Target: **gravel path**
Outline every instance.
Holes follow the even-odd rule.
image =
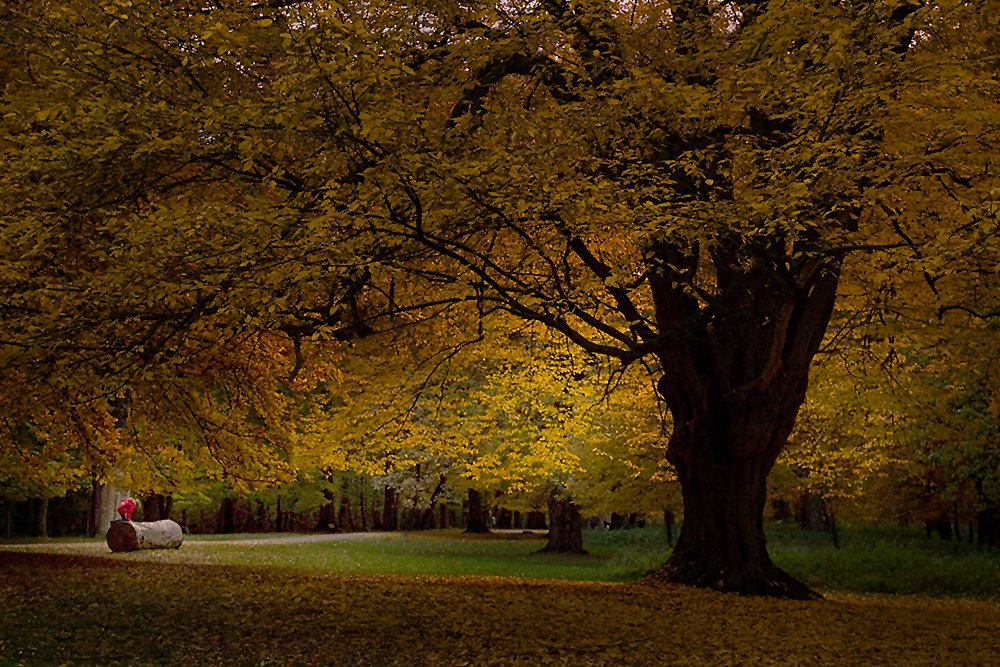
[[[184,547],[204,545],[243,545],[248,546],[274,544],[287,544],[349,540],[368,539],[385,536],[387,533],[345,533],[339,534],[300,535],[289,537],[233,540],[185,540]],[[108,549],[105,542],[54,542],[50,543],[19,545],[10,545],[0,544],[0,549],[27,550],[37,550],[71,548],[99,548]]]

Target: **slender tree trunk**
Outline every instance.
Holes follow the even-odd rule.
[[[434,528],[434,512],[437,500],[444,487],[446,479],[446,475],[441,475],[437,484],[431,495],[427,509],[422,514],[420,521],[419,529],[426,530]]]
[[[382,523],[385,531],[396,531],[398,528],[398,497],[394,488],[387,485],[385,488],[384,497]]]
[[[100,499],[100,490],[101,486],[96,479],[92,483],[92,489],[90,505],[90,510],[88,519],[87,536],[92,537],[97,536],[100,526],[100,514],[101,510]]]
[[[488,518],[488,511],[483,499],[483,495],[479,490],[470,488],[467,492],[468,516],[467,526],[464,533],[490,533],[490,528]]]
[[[664,508],[664,525],[668,546],[674,547],[674,530],[675,514],[669,509]]]
[[[38,498],[38,506],[36,518],[37,520],[36,527],[38,537],[48,538],[48,530],[47,521],[48,515],[49,497]]]
[[[834,511],[827,501],[823,500],[823,504],[824,522],[831,536],[831,542],[834,549],[839,550],[840,548],[838,530]]]
[[[361,532],[368,532],[368,516],[366,507],[364,490],[365,484],[364,480],[362,479],[359,484],[359,498],[360,514]]]
[[[583,521],[578,507],[570,498],[557,498],[555,493],[548,501],[549,515],[549,524],[548,543],[537,553],[561,553],[588,554],[583,547],[582,528]]]
[[[283,516],[282,512],[280,496],[278,496],[276,500],[276,509],[275,532],[280,533],[282,530],[282,524]]]

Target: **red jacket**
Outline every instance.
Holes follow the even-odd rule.
[[[132,515],[137,505],[136,501],[130,497],[126,497],[119,502],[117,506],[117,512],[124,515],[130,522]]]

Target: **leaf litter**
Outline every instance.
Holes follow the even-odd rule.
[[[300,575],[261,568],[169,563],[138,559],[0,551],[0,665],[261,666],[519,665],[900,665],[1000,665],[1000,606],[987,602],[836,595],[815,603],[747,598],[683,587],[482,577]]]

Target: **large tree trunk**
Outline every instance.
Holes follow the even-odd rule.
[[[677,471],[684,502],[684,520],[678,541],[668,562],[649,578],[744,594],[809,599],[817,595],[770,562],[762,523],[767,495],[766,477],[785,446],[806,391],[811,360],[818,350],[831,315],[839,277],[839,263],[829,256],[791,260],[788,273],[774,272],[765,264],[740,266],[741,240],[729,244],[721,243],[709,252],[716,271],[717,299],[707,308],[686,286],[702,257],[665,244],[652,247],[656,264],[650,278],[659,330],[666,333],[664,346],[657,351],[664,370],[657,387],[670,409],[674,425],[666,455]]]
[[[684,519],[677,542],[669,561],[651,578],[749,595],[763,595],[807,599],[816,597],[809,589],[776,567],[769,558],[763,526],[763,515],[766,498],[766,479],[774,462],[771,457],[756,457],[738,460],[729,457],[716,455],[706,447],[692,452],[695,458],[691,465],[682,465],[680,474],[684,504]]]
[[[549,514],[549,524],[548,543],[537,553],[571,553],[584,555],[588,553],[583,547],[582,530],[582,519],[578,506],[569,498],[557,498],[554,493],[548,502]]]
[[[469,488],[467,492],[468,503],[468,518],[465,533],[489,533],[490,529],[488,517],[488,510],[484,502],[482,493],[478,490]]]
[[[183,533],[181,527],[175,522],[168,519],[155,522],[141,522],[119,521],[112,523],[107,533],[107,542],[110,549],[114,552],[126,552],[141,549],[156,549],[179,548],[183,542]]]

